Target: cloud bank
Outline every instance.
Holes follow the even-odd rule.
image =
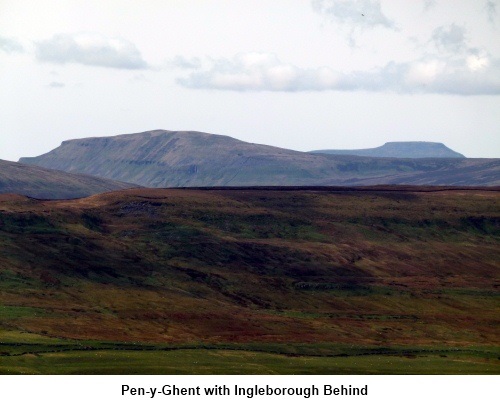
[[[107,38],[103,36],[95,34],[56,34],[51,39],[35,43],[36,56],[39,61],[61,64],[74,63],[91,66],[95,66],[120,69],[144,69],[148,68],[148,64],[144,61],[139,51],[134,44],[120,38]]]
[[[323,91],[333,90],[342,91],[368,91],[379,92],[388,91],[402,93],[432,93],[465,95],[500,94],[500,60],[494,59],[487,53],[475,49],[471,49],[456,58],[445,58],[438,56],[427,56],[411,62],[401,63],[391,62],[382,67],[367,71],[339,72],[329,67],[322,67],[314,69],[305,69],[281,62],[275,54],[259,53],[238,54],[233,59],[221,59],[213,61],[207,69],[198,69],[187,76],[178,78],[176,82],[185,87],[195,89],[208,89],[242,91],[269,91],[278,92]]]

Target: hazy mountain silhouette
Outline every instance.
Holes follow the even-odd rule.
[[[74,173],[82,173],[152,187],[231,186],[275,185],[279,186],[302,185],[362,185],[385,184],[454,185],[500,185],[500,159],[431,158],[417,159],[383,158],[308,153],[244,142],[230,137],[190,131],[174,131],[156,130],[147,132],[109,137],[97,137],[65,141],[57,148],[39,157],[21,158],[21,162]]]
[[[310,153],[321,153],[339,155],[353,155],[358,156],[381,157],[408,158],[464,158],[465,156],[449,148],[442,143],[432,142],[387,142],[382,146],[374,148],[346,150],[335,150],[331,149],[323,150],[315,150]]]

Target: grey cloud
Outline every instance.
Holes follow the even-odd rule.
[[[424,10],[428,10],[435,6],[437,2],[435,1],[437,0],[424,0]]]
[[[169,65],[176,68],[185,69],[199,69],[201,66],[201,62],[200,58],[187,58],[180,55],[178,55],[169,62]]]
[[[489,1],[486,1],[485,7],[488,17],[489,21],[493,23],[495,19],[497,12],[496,8],[497,6],[496,2],[491,0],[487,0]]]
[[[328,67],[322,67],[314,69],[304,69],[280,62],[275,55],[258,53],[241,54],[231,59],[216,60],[208,70],[198,70],[185,77],[178,78],[177,82],[184,87],[195,89],[209,89],[239,91],[270,91],[279,92],[324,91],[330,90],[343,91],[360,91],[414,93],[433,93],[467,95],[492,94],[500,95],[500,61],[492,59],[489,55],[479,51],[471,51],[459,58],[450,61],[439,57],[429,57],[406,63],[398,63],[392,62],[383,67],[368,71],[356,71],[348,73],[340,73]]]
[[[76,63],[84,65],[123,69],[144,69],[148,68],[148,64],[144,61],[139,51],[134,44],[120,38],[108,38],[94,34],[58,34],[47,40],[35,43],[36,52],[36,56],[39,61],[57,63],[57,64]]]
[[[51,82],[48,86],[48,87],[53,88],[61,88],[65,87],[65,84],[60,82],[56,82],[55,81]]]
[[[5,52],[8,53],[20,52],[24,52],[24,49],[20,42],[12,38],[2,37],[0,37],[0,50]]]
[[[442,26],[435,29],[432,34],[432,40],[440,51],[445,51],[457,53],[462,51],[466,49],[466,31],[465,27],[456,25],[454,23],[446,27]]]
[[[312,0],[312,5],[314,10],[320,13],[328,16],[340,23],[352,24],[359,27],[365,27],[372,28],[378,26],[389,28],[395,28],[394,22],[382,13],[380,1],[376,0]]]

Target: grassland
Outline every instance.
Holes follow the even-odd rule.
[[[499,191],[495,189],[379,188],[351,189],[264,189],[153,190],[145,189],[114,192],[78,200],[43,201],[11,196],[0,196],[0,373],[84,374],[91,373],[112,374],[295,373],[498,374],[500,370],[499,308],[500,228]]]

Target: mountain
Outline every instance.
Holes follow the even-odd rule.
[[[21,162],[74,173],[82,173],[152,187],[235,186],[275,185],[279,186],[314,185],[424,184],[473,185],[500,185],[500,159],[407,159],[328,155],[301,152],[244,142],[230,137],[197,132],[185,132],[157,130],[147,132],[109,137],[97,137],[65,141],[57,148],[39,157],[21,158]]]
[[[465,189],[395,186],[387,187],[346,188],[134,189],[107,193],[76,200],[41,201],[0,196],[0,373],[146,374],[255,373],[333,374],[344,373],[498,374],[500,370],[498,284],[500,269],[500,220],[498,210],[500,188]]]
[[[375,157],[409,158],[464,158],[465,156],[452,150],[441,143],[431,142],[387,142],[382,146],[374,148],[365,149],[343,150],[319,150],[311,151],[311,153],[318,153],[338,155],[349,155]]]
[[[4,193],[19,194],[35,198],[50,199],[64,199],[84,197],[99,193],[133,187],[133,185],[117,181],[99,178],[87,175],[75,174],[2,160],[0,160],[0,194]]]

